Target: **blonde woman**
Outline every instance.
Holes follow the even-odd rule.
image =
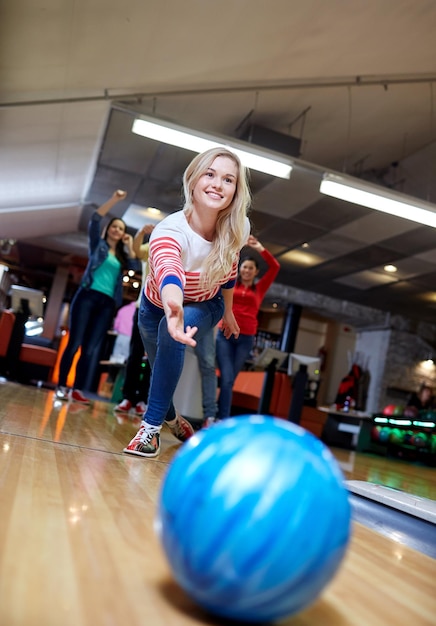
[[[227,337],[239,336],[239,328],[232,311],[233,291],[238,270],[239,253],[248,238],[250,229],[247,213],[251,201],[246,171],[235,154],[224,148],[214,148],[196,156],[185,171],[183,179],[185,202],[183,210],[173,213],[156,226],[150,238],[149,261],[149,272],[144,288],[139,314],[139,329],[152,369],[148,406],[138,433],[124,450],[125,453],[154,458],[160,451],[160,430],[165,420],[176,437],[183,441],[193,434],[192,426],[175,411],[172,400],[183,367],[186,344],[195,348],[196,338],[201,338],[223,318]]]

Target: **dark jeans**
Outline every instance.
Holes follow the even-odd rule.
[[[134,405],[141,401],[147,404],[151,369],[148,361],[143,366],[144,348],[138,326],[138,317],[139,309],[137,308],[134,314],[132,332],[129,347],[129,355],[126,363],[124,384],[123,385],[123,399],[127,399]]]
[[[227,340],[221,330],[219,329],[216,340],[216,354],[217,362],[220,372],[220,392],[218,400],[218,411],[217,416],[220,420],[231,416],[231,410],[233,386],[238,373],[241,371],[253,347],[254,341],[254,335],[246,335],[240,334],[237,340],[232,336]]]
[[[168,333],[166,317],[163,311],[149,302],[143,294],[139,314],[139,328],[143,342],[152,370],[147,411],[144,418],[147,423],[157,426],[161,425],[164,420],[170,421],[175,418],[175,411],[172,398],[183,369],[185,350],[185,345],[173,339]],[[215,298],[201,302],[184,304],[184,326],[196,326],[198,330],[195,337],[199,339],[212,330],[223,316],[224,308],[223,299],[220,292]]]
[[[76,352],[81,346],[81,355],[77,363],[74,389],[84,389],[91,373],[90,369],[95,367],[99,360],[99,356],[103,346],[106,335],[113,321],[115,310],[115,301],[110,297],[100,292],[90,289],[79,288],[70,305],[69,339],[60,362],[59,385],[65,386],[70,369]]]

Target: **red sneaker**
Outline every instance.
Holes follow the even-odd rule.
[[[125,414],[129,413],[129,412],[132,407],[132,403],[127,399],[123,399],[119,404],[115,406],[114,411],[115,412],[117,412]]]
[[[142,417],[144,413],[145,413],[147,409],[147,405],[142,401],[141,401],[137,403],[135,407],[135,414]]]
[[[190,422],[180,415],[181,414],[176,413],[176,418],[173,422],[164,421],[172,433],[178,440],[183,442],[190,438],[195,432],[193,427]]]
[[[75,389],[70,392],[70,399],[73,401],[83,404],[88,405],[90,404],[90,400],[85,396],[83,394],[80,390]]]
[[[123,449],[123,452],[129,454],[146,457],[155,457],[159,455],[160,451],[160,427],[154,427],[149,425],[142,421],[142,423],[137,433],[130,442],[127,447]]]

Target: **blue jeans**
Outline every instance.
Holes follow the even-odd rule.
[[[216,340],[216,356],[218,365],[220,372],[220,392],[218,400],[218,410],[217,417],[220,419],[228,418],[231,414],[232,396],[233,386],[238,373],[240,372],[252,349],[254,344],[254,335],[246,335],[240,334],[237,340],[232,336],[227,340],[222,331],[219,329]]]
[[[152,370],[147,410],[143,419],[149,424],[159,426],[166,420],[170,421],[176,417],[172,399],[183,368],[185,352],[185,345],[173,339],[168,333],[166,317],[163,310],[153,305],[143,295],[140,306],[138,323],[141,336]],[[207,333],[214,328],[224,314],[224,303],[220,292],[215,298],[207,301],[195,303],[185,303],[184,308],[184,320],[185,326],[196,326],[198,330],[194,339],[200,339]]]
[[[91,370],[98,363],[99,357],[106,335],[113,321],[115,310],[115,303],[114,299],[96,290],[79,288],[70,305],[69,338],[60,362],[59,377],[59,385],[66,386],[67,379],[75,355],[79,347],[81,347],[81,355],[77,363],[74,389],[84,389]]]
[[[195,337],[197,344],[194,350],[198,363],[201,376],[202,398],[203,418],[215,417],[217,410],[216,398],[217,390],[216,361],[214,328],[207,332],[200,338]]]

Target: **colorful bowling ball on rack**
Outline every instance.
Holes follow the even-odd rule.
[[[390,435],[391,431],[391,428],[385,426],[381,428],[379,435],[379,441],[382,443],[387,443],[389,440]]]
[[[404,405],[396,405],[393,411],[392,415],[395,416],[403,416],[404,408],[405,408]]]
[[[414,435],[414,431],[410,430],[406,430],[408,431],[405,431],[403,443],[405,445],[412,445],[412,439]]]
[[[397,405],[391,404],[384,406],[383,412],[382,410],[383,415],[390,416],[392,416]]]
[[[381,426],[375,425],[371,430],[370,436],[372,441],[379,441],[380,432],[381,430]]]
[[[404,439],[405,431],[401,429],[397,428],[393,428],[390,433],[389,438],[389,442],[395,445],[400,445],[403,443]]]
[[[281,419],[260,415],[226,419],[208,429],[200,430],[184,444],[175,455],[164,479],[160,495],[156,528],[176,581],[194,601],[214,615],[247,622],[270,622],[296,613],[313,603],[337,571],[345,554],[350,535],[351,510],[348,495],[339,466],[328,448],[317,438],[297,425]]]
[[[417,448],[424,448],[427,446],[428,442],[428,437],[426,433],[420,432],[415,432],[411,440],[412,445],[413,445]]]
[[[408,418],[411,419],[415,419],[418,417],[419,411],[417,407],[413,406],[406,406],[404,409],[403,416]]]

